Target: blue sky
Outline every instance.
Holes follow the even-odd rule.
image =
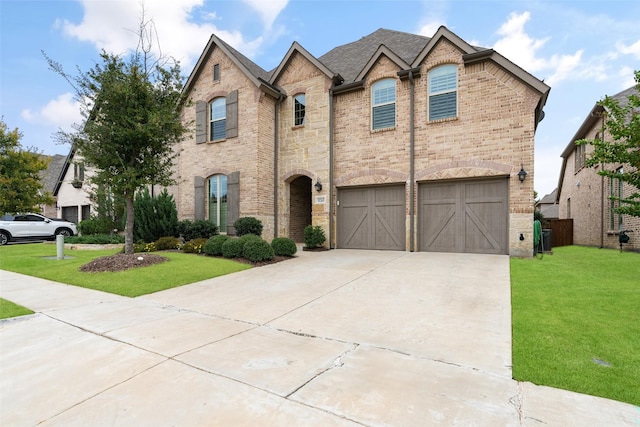
[[[612,95],[633,85],[633,69],[640,69],[640,2],[636,0],[505,1],[501,0],[338,0],[145,0],[145,15],[155,21],[162,52],[180,60],[184,75],[188,75],[213,32],[267,70],[276,67],[294,40],[316,56],[320,56],[332,48],[358,39],[380,28],[384,28],[432,36],[440,25],[444,25],[470,43],[496,50],[552,87],[545,111],[547,115],[536,133],[535,188],[541,196],[552,191],[557,185],[561,163],[560,154],[596,102],[605,95]],[[64,66],[72,75],[76,67],[85,72],[92,67],[102,48],[114,53],[125,54],[136,45],[137,38],[131,30],[137,27],[141,11],[139,1],[130,0],[0,0],[0,114],[10,129],[17,128],[23,133],[22,144],[47,154],[67,154],[70,146],[58,144],[53,136],[58,129],[70,129],[71,124],[82,122],[70,85],[62,78],[49,70],[41,51]]]

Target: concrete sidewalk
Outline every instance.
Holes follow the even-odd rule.
[[[0,321],[0,426],[54,425],[109,426],[237,426],[458,425],[481,426],[640,426],[640,407],[609,400],[511,380],[511,338],[509,260],[506,256],[337,250],[319,253],[299,253],[295,259],[132,299],[1,271],[0,296],[37,311],[35,315]]]

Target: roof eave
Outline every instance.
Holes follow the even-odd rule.
[[[411,67],[419,67],[426,57],[442,38],[444,38],[448,40],[465,53],[471,53],[476,51],[476,49],[468,43],[444,26],[440,26],[434,35],[429,41],[411,65]]]
[[[274,84],[279,79],[287,64],[294,54],[297,53],[301,54],[301,55],[315,66],[329,78],[334,80],[338,75],[327,67],[297,42],[293,42],[287,53],[276,69],[272,74],[269,83]]]
[[[364,79],[369,72],[375,65],[381,56],[385,56],[389,59],[402,70],[411,68],[411,66],[407,63],[394,52],[383,44],[381,44],[371,57],[367,63],[353,81],[358,81]]]

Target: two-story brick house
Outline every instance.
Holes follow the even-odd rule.
[[[175,174],[178,183],[173,189],[181,218],[208,218],[221,224],[221,230],[233,233],[232,224],[239,216],[255,216],[265,224],[263,237],[287,236],[301,242],[305,225],[321,225],[328,238],[327,247],[491,253],[531,256],[532,249],[534,136],[550,88],[493,50],[473,47],[443,26],[431,38],[382,29],[352,43],[340,46],[317,58],[294,42],[276,69],[266,72],[213,34],[183,89],[189,101],[182,110],[185,122],[195,123],[195,133],[181,144]]]
[[[576,141],[583,139],[591,140],[602,138],[606,141],[611,141],[613,137],[602,127],[606,112],[603,106],[595,104],[582,124],[561,154],[563,161],[558,185],[557,200],[559,207],[559,219],[573,219],[573,242],[577,245],[617,248],[619,244],[618,238],[620,230],[633,230],[630,241],[626,247],[635,250],[640,250],[640,218],[619,214],[614,211],[618,203],[610,199],[611,196],[628,197],[636,190],[630,185],[618,179],[600,176],[597,172],[603,169],[611,171],[623,171],[625,164],[603,164],[593,168],[585,167],[585,160],[593,150],[592,145],[577,145]],[[631,87],[613,96],[622,106],[627,105],[628,96],[637,92],[635,87]]]

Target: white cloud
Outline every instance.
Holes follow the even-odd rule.
[[[267,29],[271,29],[273,23],[282,10],[287,6],[289,0],[244,0],[244,2],[250,6],[260,14],[262,18]]]
[[[621,79],[621,83],[620,90],[624,90],[633,86],[636,85],[634,74],[634,69],[630,67],[626,66],[622,66],[619,71],[618,74]]]
[[[71,130],[74,124],[79,124],[82,122],[81,107],[80,103],[75,99],[71,93],[65,93],[50,101],[43,107],[37,111],[26,109],[21,112],[21,117],[25,120],[30,123],[40,124],[49,126],[51,125],[64,130]]]
[[[246,55],[252,57],[263,43],[263,36],[258,37],[253,40],[246,40],[240,31],[228,31],[217,28],[211,21],[220,19],[214,10],[202,15],[210,21],[202,23],[194,23],[191,19],[191,13],[197,8],[203,6],[205,0],[144,0],[145,20],[153,20],[158,39],[154,42],[155,53],[170,56],[180,61],[183,69],[190,69],[201,53],[212,32]],[[85,14],[80,23],[74,23],[67,20],[60,21],[57,25],[68,35],[93,44],[97,48],[116,54],[123,54],[136,49],[138,42],[137,30],[141,16],[141,3],[129,0],[114,0],[108,1],[80,0]],[[256,2],[250,2],[270,25],[287,2],[283,0],[277,0],[277,8],[270,2],[265,2],[269,7]]]
[[[550,85],[556,84],[574,75],[582,63],[583,50],[579,50],[572,54],[553,55],[547,58],[539,56],[540,49],[544,47],[550,39],[550,37],[538,39],[532,37],[525,32],[525,25],[531,16],[530,12],[526,11],[520,14],[511,13],[507,21],[501,26],[497,32],[501,37],[494,45],[494,49],[527,71],[533,73],[546,73],[545,82]]]
[[[623,54],[633,55],[639,59],[640,59],[640,40],[639,40],[634,43],[627,45],[621,42],[616,43],[616,47],[617,51]]]
[[[432,20],[432,21],[422,24],[418,31],[418,34],[424,36],[428,37],[432,37],[436,32],[441,25],[445,25],[445,23],[441,21],[437,20]]]

